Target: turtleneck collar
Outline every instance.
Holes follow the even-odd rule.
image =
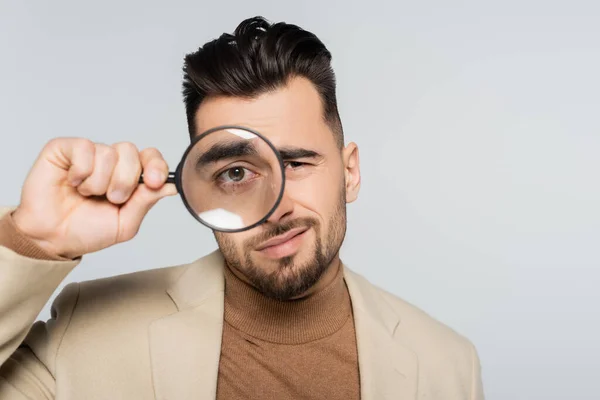
[[[343,267],[341,262],[336,266],[331,266],[338,269],[333,281],[319,291],[299,299],[287,301],[280,301],[264,296],[253,287],[240,279],[226,265],[225,270],[225,322],[243,332],[258,339],[274,343],[285,344],[300,344],[320,339],[328,336],[339,330],[346,323],[352,312],[350,298],[343,277]]]

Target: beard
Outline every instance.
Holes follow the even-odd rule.
[[[235,242],[225,235],[215,232],[215,238],[228,266],[241,272],[258,291],[267,297],[282,301],[289,300],[298,296],[305,292],[317,283],[338,253],[345,236],[346,228],[346,201],[344,188],[341,194],[338,204],[329,220],[327,233],[323,238],[321,222],[314,218],[299,218],[270,226],[263,232],[245,241],[241,247],[241,256],[237,251]],[[313,228],[315,236],[314,247],[307,261],[301,262],[297,260],[296,254],[273,261],[268,261],[277,263],[275,271],[270,272],[255,263],[251,256],[252,251],[261,243],[269,239],[283,234],[297,227]]]

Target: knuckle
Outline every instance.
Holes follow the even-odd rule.
[[[75,151],[79,152],[82,156],[87,156],[91,160],[93,159],[94,155],[96,152],[96,146],[94,146],[94,142],[88,139],[80,139],[76,142],[75,147]]]
[[[116,149],[110,146],[102,145],[101,146],[97,146],[97,153],[98,155],[103,161],[116,162],[118,158],[118,153]]]
[[[94,151],[95,145],[94,147],[94,143],[90,140],[86,138],[75,138],[74,141],[74,145],[78,148],[84,151]]]
[[[74,153],[75,155],[73,161],[74,161],[74,165],[86,171],[91,171],[93,168],[94,159],[95,155],[95,148],[94,143],[90,141],[85,139],[81,139],[75,143]]]
[[[62,148],[69,139],[65,137],[54,137],[47,141],[46,145],[44,146],[44,150],[47,151],[59,148],[59,149]]]
[[[113,145],[113,147],[117,149],[119,151],[133,153],[138,153],[138,149],[136,145],[134,143],[130,142],[118,142]]]
[[[52,138],[47,142],[46,147],[52,147],[60,145],[64,140],[64,138],[60,137],[55,137],[53,138]]]
[[[148,162],[152,160],[157,158],[162,159],[163,157],[161,153],[158,149],[154,148],[147,148],[141,151],[140,154],[143,158],[145,160]]]
[[[150,161],[149,166],[151,166],[151,167],[163,170],[168,168],[166,161],[163,159],[158,159],[158,158]]]

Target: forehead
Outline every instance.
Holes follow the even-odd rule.
[[[247,127],[255,130],[267,137],[275,146],[300,146],[321,147],[335,145],[333,134],[324,119],[322,102],[319,94],[313,84],[307,79],[301,77],[291,78],[287,85],[275,90],[261,95],[253,99],[245,99],[237,97],[215,97],[206,99],[201,105],[195,117],[198,134],[208,129],[222,125],[238,125]]]

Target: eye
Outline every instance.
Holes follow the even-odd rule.
[[[224,183],[229,184],[235,184],[243,182],[245,180],[252,178],[255,174],[247,168],[237,166],[228,169],[224,171],[218,176],[218,180]]]
[[[295,161],[288,161],[283,163],[286,168],[297,169],[305,165],[306,165],[306,163]]]

